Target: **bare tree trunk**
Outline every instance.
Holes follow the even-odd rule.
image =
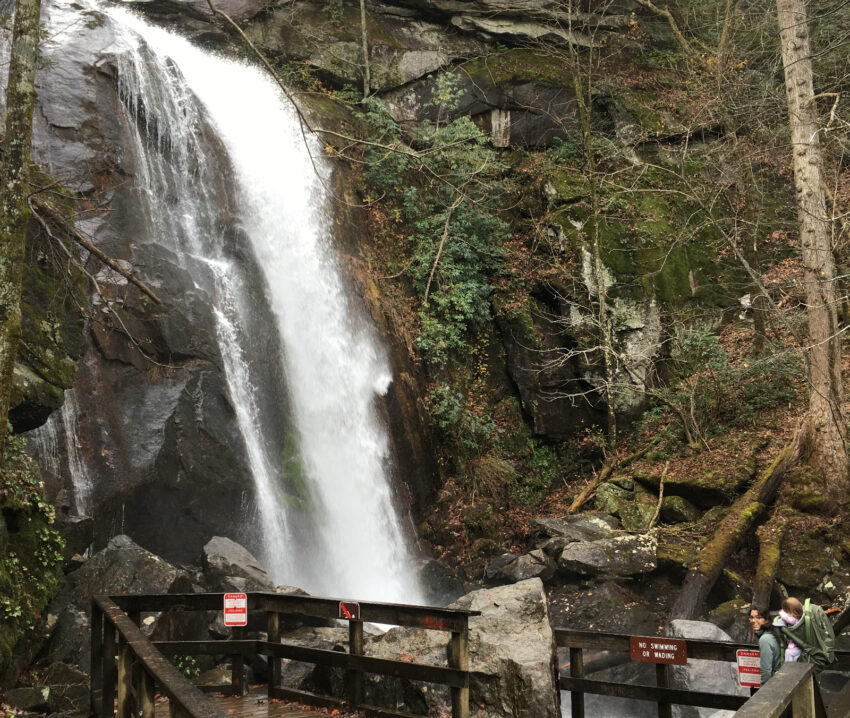
[[[18,0],[15,13],[8,83],[6,95],[7,111],[2,166],[0,170],[0,447],[4,444],[15,360],[21,335],[21,288],[25,259],[26,235],[29,219],[27,196],[29,189],[28,177],[32,130],[32,119],[36,96],[34,80],[38,56],[40,0]]]
[[[360,0],[361,30],[362,53],[363,59],[363,100],[367,99],[371,91],[371,86],[368,40],[367,29],[367,18],[365,4],[365,0]]]
[[[808,369],[810,380],[810,416],[812,428],[812,463],[824,480],[823,490],[826,510],[836,510],[838,502],[846,500],[850,487],[847,469],[846,429],[843,407],[840,336],[838,332],[835,289],[835,269],[830,237],[830,227],[821,178],[822,170],[806,9],[804,0],[777,0],[777,8],[789,115],[802,256],[805,272],[809,329]]]

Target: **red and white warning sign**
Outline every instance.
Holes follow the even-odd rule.
[[[224,606],[223,613],[225,626],[247,626],[247,595],[244,593],[228,593],[224,595]]]
[[[761,682],[760,679],[760,651],[756,650],[740,649],[736,651],[739,684],[744,687],[759,687]]]

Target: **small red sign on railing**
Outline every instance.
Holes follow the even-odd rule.
[[[686,641],[678,639],[659,637],[630,636],[630,656],[632,661],[646,662],[662,664],[679,665],[687,665],[687,646]]]
[[[339,618],[349,620],[360,620],[360,608],[359,603],[347,601],[339,602]]]
[[[739,684],[743,687],[760,687],[761,682],[760,677],[760,650],[754,650],[740,649],[736,651],[738,675]]]
[[[226,593],[224,597],[223,617],[225,626],[247,626],[247,595],[244,593]]]

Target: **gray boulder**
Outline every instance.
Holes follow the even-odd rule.
[[[89,707],[89,676],[80,670],[65,663],[58,662],[50,665],[44,675],[44,682],[49,688],[48,710],[52,712],[87,712]]]
[[[436,560],[429,560],[422,565],[418,572],[419,585],[423,588],[425,604],[443,606],[459,598],[463,593],[463,584],[451,570]]]
[[[498,583],[514,583],[532,578],[538,577],[544,582],[548,580],[554,575],[556,567],[554,562],[543,549],[536,549],[528,553],[520,556],[508,553],[499,556],[490,563],[485,571],[485,577],[489,582]]]
[[[550,538],[563,538],[570,542],[581,541],[593,541],[610,537],[614,534],[610,523],[601,517],[582,514],[554,518],[541,518],[535,519],[531,522],[532,538],[536,546]]]
[[[59,662],[87,667],[90,663],[90,641],[80,639],[90,634],[90,623],[87,611],[70,604],[57,616],[53,614],[48,614],[48,628],[52,629],[44,653],[46,661],[50,663]]]
[[[657,567],[657,540],[653,534],[619,536],[593,541],[584,541],[572,543],[565,547],[558,561],[558,568],[569,573],[592,576],[626,576],[651,572]]]
[[[722,693],[743,696],[749,696],[749,689],[740,687],[737,681],[737,669],[736,664],[729,662],[689,659],[686,666],[674,666],[672,670],[672,684],[674,688],[713,693]],[[673,637],[688,639],[716,641],[732,641],[731,637],[715,625],[707,622],[678,619],[671,621],[666,634]],[[678,706],[673,709],[676,718],[724,718],[735,714],[731,711],[717,711],[713,709]]]
[[[48,704],[50,697],[50,689],[46,687],[21,687],[6,691],[4,694],[4,701],[18,710],[25,711],[43,712],[47,710]]]
[[[257,559],[244,547],[228,538],[215,535],[204,547],[201,559],[201,565],[206,581],[212,590],[271,591],[275,585]]]
[[[480,611],[482,615],[470,618],[470,668],[473,673],[470,689],[472,704],[485,706],[478,714],[484,718],[510,718],[521,715],[525,718],[554,718],[560,714],[556,681],[557,654],[550,622],[547,599],[542,582],[538,577],[510,585],[476,591],[459,599],[452,607]]]
[[[555,674],[557,656],[550,622],[547,599],[540,578],[535,578],[514,584],[479,590],[465,595],[449,607],[480,611],[481,615],[470,618],[469,652],[471,676],[470,701],[478,718],[554,718],[560,715]],[[433,665],[446,666],[447,633],[399,627],[368,641],[366,653],[377,657],[398,658]],[[392,704],[403,710],[420,710],[449,701],[449,691],[430,684],[417,684],[389,678],[366,683],[367,702],[380,705]]]

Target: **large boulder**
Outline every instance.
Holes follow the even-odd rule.
[[[256,558],[245,548],[231,539],[216,535],[204,547],[201,559],[201,565],[205,579],[212,590],[266,591],[274,589],[274,585],[267,573]]]
[[[462,597],[449,607],[482,612],[469,620],[469,664],[471,673],[470,698],[473,714],[480,718],[555,718],[560,715],[557,685],[555,681],[557,656],[550,622],[547,599],[540,578],[535,578],[509,585],[475,591]],[[448,635],[442,632],[399,627],[368,641],[366,653],[377,657],[396,658],[445,667]],[[423,712],[448,700],[448,691],[439,689],[430,684],[414,684],[394,679],[381,679],[367,681],[366,694],[368,702],[379,705],[391,703],[405,710]]]
[[[672,670],[672,687],[687,690],[748,696],[749,689],[738,686],[736,664],[729,662],[706,660],[689,659],[686,666],[675,666]],[[715,641],[732,641],[731,637],[715,625],[707,622],[678,619],[671,621],[666,634],[675,638]],[[679,718],[721,718],[735,715],[732,711],[716,711],[712,709],[678,706],[674,714]]]
[[[470,636],[469,641],[470,669],[473,673],[470,688],[472,705],[482,707],[476,714],[485,718],[512,718],[520,715],[526,718],[554,718],[560,715],[556,678],[557,657],[545,591],[539,577],[509,585],[472,592],[458,600],[452,607],[480,611],[481,615],[469,618]]]
[[[508,553],[499,556],[490,563],[485,571],[485,577],[489,583],[514,583],[532,578],[538,577],[544,582],[549,580],[555,573],[555,563],[542,549],[536,549],[520,556]]]
[[[591,576],[627,576],[652,572],[657,566],[657,540],[653,533],[620,536],[592,541],[585,541],[572,543],[566,546],[559,557],[558,565],[561,570],[570,573]]]

